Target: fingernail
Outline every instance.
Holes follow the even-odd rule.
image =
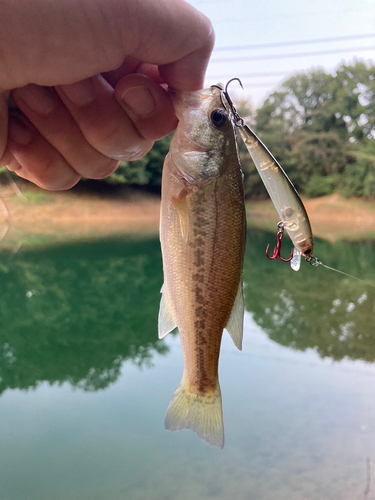
[[[72,84],[59,86],[59,87],[67,98],[74,104],[78,106],[84,106],[89,104],[95,99],[96,95],[96,91],[95,86],[91,78]]]
[[[139,86],[135,87],[132,87],[128,89],[122,94],[121,98],[126,107],[132,112],[136,115],[141,116],[145,116],[151,114],[156,108],[156,102],[153,95],[150,91],[146,86]]]
[[[15,90],[14,93],[16,100],[19,99],[25,103],[29,108],[37,113],[42,115],[46,115],[50,113],[55,109],[56,101],[54,96],[53,91],[47,88],[35,85],[28,85],[28,86]]]
[[[28,126],[20,119],[18,117],[12,116],[9,123],[8,134],[9,138],[18,145],[25,146],[29,144],[33,136],[32,132]]]

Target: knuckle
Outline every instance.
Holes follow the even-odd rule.
[[[127,134],[117,126],[107,124],[107,126],[102,129],[93,137],[92,146],[94,147],[107,157],[112,157],[117,154],[121,154],[121,152],[126,146],[127,138]]]

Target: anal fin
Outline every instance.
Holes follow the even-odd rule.
[[[234,304],[232,310],[231,315],[226,326],[226,329],[230,335],[234,343],[239,350],[242,350],[243,331],[244,313],[243,281],[241,277],[238,289]]]
[[[167,298],[167,293],[166,295],[164,284],[161,291],[162,295],[160,305],[158,321],[158,333],[159,339],[164,338],[170,331],[174,330],[177,326],[173,316],[169,302]]]

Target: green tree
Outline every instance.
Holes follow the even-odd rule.
[[[375,68],[359,61],[349,65],[343,63],[332,76],[320,69],[293,76],[283,83],[280,89],[268,97],[256,115],[256,131],[282,165],[297,188],[311,196],[325,195],[337,190],[347,195],[374,197],[374,164],[375,158],[373,146],[375,139]]]

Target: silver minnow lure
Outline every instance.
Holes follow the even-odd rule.
[[[236,78],[229,81],[222,93],[223,104],[232,114],[234,123],[237,127],[240,135],[253,161],[264,184],[284,226],[288,233],[298,253],[311,261],[313,253],[313,248],[314,244],[312,231],[309,219],[306,210],[300,197],[292,183],[281,166],[267,148],[258,137],[244,122],[237,112],[227,90],[229,83],[234,80],[240,81]]]

